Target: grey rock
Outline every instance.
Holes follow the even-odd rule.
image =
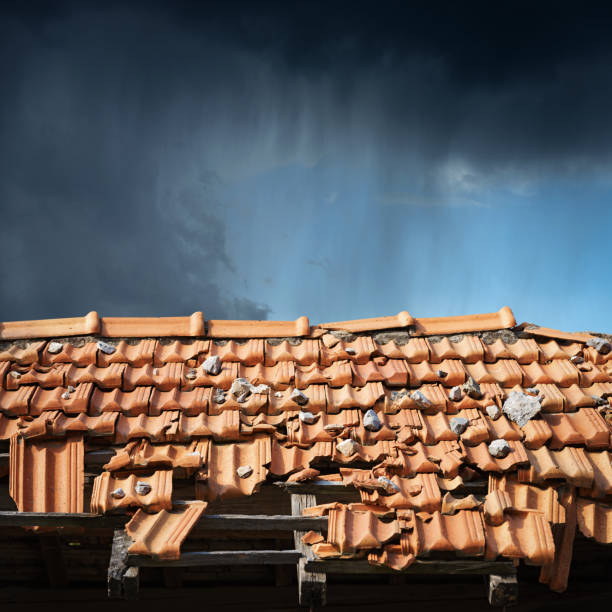
[[[202,367],[205,372],[209,375],[218,375],[221,370],[221,361],[219,357],[215,355],[216,356],[210,356],[202,363]]]
[[[346,439],[336,445],[337,450],[344,456],[349,457],[356,453],[358,449],[358,444],[354,440],[350,439]]]
[[[305,405],[309,402],[309,398],[299,389],[294,389],[290,395],[290,399],[296,403],[301,406]]]
[[[507,456],[511,449],[510,445],[506,440],[502,439],[496,439],[489,444],[488,449],[490,454],[494,457],[499,458],[503,458]]]
[[[417,390],[410,394],[411,399],[416,403],[418,407],[422,409],[426,409],[432,406],[431,402],[422,392]]]
[[[110,344],[100,340],[97,343],[97,348],[101,351],[106,354],[112,354],[116,351],[116,347]]]
[[[455,386],[450,390],[449,395],[449,399],[452,401],[457,402],[461,400],[463,395],[462,390],[460,386]]]
[[[323,430],[330,433],[334,433],[338,434],[342,432],[344,430],[345,426],[340,424],[329,424],[324,426]]]
[[[375,432],[381,430],[382,424],[374,410],[370,409],[364,414],[363,420],[363,425],[365,429]]]
[[[197,377],[197,373],[195,369],[189,369],[185,375],[185,378],[189,380],[193,380]]]
[[[482,393],[479,384],[470,376],[467,380],[462,386],[463,391],[470,397],[473,399],[482,399]]]
[[[393,494],[399,492],[400,490],[399,486],[397,485],[388,478],[384,476],[380,476],[377,480],[382,485],[386,493]]]
[[[299,420],[307,424],[312,424],[316,422],[317,418],[313,413],[305,411],[300,411],[299,414]]]
[[[137,482],[134,488],[135,492],[139,495],[146,495],[151,492],[151,487],[148,483],[141,481],[137,481]]]
[[[526,393],[536,396],[539,395],[539,389],[538,389],[534,387],[530,387],[530,388],[525,389]]]
[[[68,391],[61,393],[61,398],[65,400],[66,400],[70,399],[70,393]]]
[[[244,378],[236,378],[232,383],[230,388],[230,392],[236,397],[238,397],[245,393],[250,394],[252,385]]]
[[[466,430],[469,424],[468,419],[461,417],[453,417],[450,421],[450,428],[455,434],[460,435]]]
[[[238,396],[236,400],[239,403],[245,403],[247,400],[249,396],[249,392],[247,391],[245,391]]]
[[[516,391],[512,391],[503,404],[503,412],[507,417],[522,428],[527,422],[541,411],[541,405],[539,398]]]
[[[584,362],[584,358],[583,357],[578,355],[575,355],[570,358],[570,361],[575,364],[580,364]]]
[[[600,354],[604,355],[609,353],[612,349],[612,344],[606,340],[598,337],[595,337],[588,340],[586,344],[587,346],[595,348]]]
[[[485,410],[490,418],[493,420],[497,420],[501,415],[501,411],[497,405],[491,404],[485,408]]]
[[[123,489],[121,488],[117,488],[111,492],[110,496],[115,499],[121,499],[125,497],[125,493]]]
[[[274,396],[277,398],[282,398],[282,392],[278,391],[274,393]]]
[[[76,388],[74,386],[70,385],[67,388],[68,393],[72,393],[76,391]]]
[[[349,347],[345,349],[345,352],[349,355],[353,356],[356,355],[356,350],[353,348]]]
[[[237,475],[242,479],[247,478],[253,473],[253,468],[249,465],[245,465],[243,466],[239,466],[236,470]]]
[[[63,349],[63,344],[59,342],[53,341],[48,344],[47,349],[49,353],[54,354],[60,353]]]
[[[256,386],[251,385],[251,392],[254,394],[266,394],[270,389],[271,388],[267,385],[265,384],[261,384]]]
[[[213,401],[217,404],[223,404],[226,400],[225,394],[223,390],[217,388],[214,393],[213,396]]]
[[[436,375],[440,378],[446,378],[448,374],[446,371],[439,369],[436,371]]]

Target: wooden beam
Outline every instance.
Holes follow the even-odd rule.
[[[488,575],[492,574],[503,576],[515,574],[516,569],[511,562],[503,562],[472,560],[415,560],[413,564],[403,572],[410,574],[423,574]],[[329,573],[346,574],[382,574],[397,573],[397,571],[387,567],[369,564],[367,560],[333,559],[307,561],[306,570]]]
[[[51,589],[66,588],[68,585],[68,577],[65,565],[62,551],[61,542],[57,534],[45,534],[39,536],[42,556]]]
[[[290,493],[303,494],[336,494],[339,492],[358,492],[352,485],[346,485],[341,481],[334,481],[316,480],[318,481],[300,482],[293,482],[279,481],[272,483],[276,486],[285,490]],[[474,481],[466,481],[453,492],[471,493],[486,492],[488,485],[486,480],[478,480]]]
[[[142,555],[128,555],[127,562],[129,566],[142,567],[186,567],[220,565],[259,565],[296,564],[302,556],[299,550],[247,550],[245,551],[209,551],[183,552],[178,560],[171,560],[155,559]]]
[[[326,574],[318,571],[308,570],[306,566],[308,560],[314,560],[314,554],[310,546],[306,545],[302,542],[302,538],[306,531],[296,530],[294,533],[294,541],[296,549],[300,550],[303,556],[299,561],[297,567],[297,572],[299,596],[299,605],[311,608],[325,606],[327,594],[326,583]],[[304,509],[316,505],[316,497],[312,494],[291,494],[291,501],[292,513],[296,516],[301,516]],[[323,517],[327,521],[327,517]]]
[[[490,605],[496,607],[504,607],[516,604],[518,600],[518,583],[516,569],[514,575],[489,575],[489,581],[488,600]]]
[[[139,572],[137,567],[128,567],[128,548],[133,543],[131,539],[124,529],[116,529],[113,535],[112,551],[108,569],[107,586],[109,598],[123,598],[132,599],[137,597],[139,584]]]

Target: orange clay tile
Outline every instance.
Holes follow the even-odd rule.
[[[498,473],[505,472],[514,469],[518,466],[529,463],[528,456],[521,442],[513,441],[508,442],[511,449],[507,456],[503,458],[496,458],[490,455],[486,442],[472,447],[464,446],[464,451],[466,456],[466,460],[469,465],[474,465],[482,471]]]
[[[510,328],[516,325],[516,321],[510,308],[506,306],[494,313],[449,317],[423,318],[417,318],[415,321],[415,335],[455,334],[469,332],[495,330]]]
[[[590,463],[594,475],[592,489],[588,493],[593,497],[598,498],[612,495],[612,458],[609,452],[586,452],[586,457]]]
[[[363,364],[367,363],[376,351],[376,345],[371,337],[367,336],[360,336],[351,342],[347,342],[341,340],[331,348],[326,347],[323,343],[320,347],[320,363],[327,366],[339,360],[349,360],[359,364]]]
[[[389,386],[406,386],[408,383],[408,372],[405,360],[378,358],[361,365],[350,361],[353,373],[352,385],[362,387],[368,382],[373,382],[377,381],[384,382]]]
[[[481,412],[477,409],[466,409],[459,412],[458,417],[466,418],[469,424],[467,428],[461,435],[461,440],[466,444],[470,446],[474,446],[483,442],[489,442],[489,429]]]
[[[431,354],[430,359],[431,363],[439,363],[446,359],[459,359],[466,363],[474,363],[483,359],[484,353],[484,346],[481,340],[476,336],[465,335],[457,338],[451,337],[444,337],[436,342],[430,341],[430,346]]]
[[[327,367],[322,367],[317,364],[313,364],[308,366],[295,366],[295,387],[302,390],[312,384],[328,384],[333,387],[341,387],[347,384],[352,384],[353,380],[353,371],[351,362],[347,361],[338,361]],[[291,362],[279,362],[275,368],[277,368],[282,365],[289,366],[294,364]]]
[[[538,360],[539,354],[539,345],[532,339],[518,339],[513,343],[506,343],[500,338],[489,344],[484,343],[484,361],[491,364],[499,359],[514,359],[520,364],[526,364]]]
[[[205,336],[204,318],[202,312],[194,312],[191,316],[179,317],[102,317],[99,332],[101,336],[110,337],[184,336]]]
[[[596,365],[589,363],[583,363],[578,366],[579,378],[579,383],[581,387],[588,387],[596,383],[606,383],[610,381],[610,376]]]
[[[89,402],[93,389],[93,383],[83,383],[76,386],[75,391],[69,392],[65,387],[57,387],[53,389],[47,389],[37,388],[30,401],[30,414],[37,415],[44,411],[51,410],[59,410],[67,414],[87,413]]]
[[[576,385],[572,385],[567,388],[559,388],[558,391],[563,396],[564,402],[564,410],[567,412],[573,412],[582,407],[590,407],[595,405],[595,400],[593,396],[602,397],[599,387],[600,383],[596,383],[590,387],[583,389]]]
[[[384,566],[388,567],[397,571],[402,571],[407,569],[415,562],[415,555],[408,550],[404,550],[403,544],[387,544],[378,551],[370,551],[368,554],[368,562],[373,565]],[[402,533],[400,540],[403,541],[408,539],[407,534]]]
[[[566,360],[573,356],[583,349],[583,345],[579,343],[573,343],[569,345],[564,344],[560,345],[554,340],[550,340],[548,341],[539,343],[540,352],[539,361],[543,363],[557,359],[564,359]]]
[[[447,359],[437,364],[432,364],[426,361],[418,363],[407,363],[409,382],[410,387],[417,387],[425,383],[439,383],[447,387],[451,387],[463,384],[466,379],[466,371],[461,361],[456,359]],[[446,374],[441,376],[440,372]]]
[[[15,418],[0,418],[0,440],[9,440],[13,435],[17,434],[19,430],[17,426],[21,419]]]
[[[200,387],[190,391],[181,391],[176,388],[168,391],[160,391],[153,388],[149,401],[149,409],[148,414],[151,416],[158,416],[162,411],[173,410],[179,411],[187,416],[196,416],[199,414],[208,412],[208,407],[212,392],[211,388]],[[131,393],[136,393],[137,390]]]
[[[263,393],[256,393],[249,395],[244,402],[238,402],[236,397],[227,392],[225,402],[222,404],[215,403],[214,398],[209,402],[209,414],[217,415],[234,410],[239,411],[243,414],[253,416],[263,412],[267,412],[269,392]]]
[[[542,364],[542,367],[550,379],[550,382],[554,382],[561,387],[568,387],[574,384],[579,384],[580,380],[580,374],[575,366],[569,360],[554,360],[546,364]]]
[[[431,414],[438,412],[444,412],[446,408],[448,399],[447,394],[441,386],[436,384],[423,385],[415,390],[408,390],[399,392],[385,389],[385,411],[391,413],[406,409],[419,409],[426,413]],[[413,391],[420,391],[431,404],[425,407],[418,405],[413,396]]]
[[[292,361],[300,365],[310,365],[319,361],[319,345],[317,340],[303,339],[296,344],[283,339],[280,343],[266,341],[264,344],[264,352],[265,356],[264,365],[269,366],[275,365],[281,361]]]
[[[360,427],[360,411],[347,409],[332,415],[324,413],[319,413],[315,422],[311,424],[303,422],[298,418],[288,420],[286,424],[287,432],[287,442],[290,444],[296,444],[307,446],[316,442],[330,442],[354,428]],[[393,437],[388,439],[395,439],[395,433]]]
[[[98,314],[93,311],[82,317],[9,322],[0,323],[0,340],[6,340],[28,338],[36,338],[70,336],[78,335],[95,334],[100,333],[100,320]]]
[[[432,415],[421,415],[421,424],[415,432],[416,436],[423,444],[430,445],[444,440],[451,441],[457,440],[458,436],[450,430],[450,417],[442,412]]]
[[[456,442],[446,441],[441,441],[434,445],[422,447],[422,450],[427,458],[435,463],[441,472],[444,478],[455,478],[466,459],[466,455],[461,445]],[[413,448],[411,445],[410,449],[412,452]],[[427,467],[425,463],[423,470]]]
[[[610,428],[598,412],[591,408],[582,408],[575,413],[563,414],[548,414],[543,416],[552,431],[552,438],[548,446],[551,450],[559,449],[568,445],[583,445],[590,450],[601,450],[609,448],[610,438]]]
[[[340,410],[357,407],[362,408],[371,408],[378,400],[384,396],[385,392],[383,385],[378,382],[366,383],[363,387],[354,387],[347,385],[339,389],[331,388],[327,388],[328,404],[330,407],[329,412],[334,413]]]
[[[47,368],[39,366],[29,368],[18,368],[14,366],[7,374],[5,380],[5,387],[10,390],[14,390],[23,385],[36,384],[44,388],[52,388],[64,385],[65,374],[70,366],[66,364],[58,364]]]
[[[139,368],[135,368],[124,364],[115,364],[109,367],[123,367],[123,380],[122,389],[125,391],[131,391],[140,386],[153,386],[160,390],[167,391],[173,388],[179,387],[183,381],[188,382],[184,377],[184,364],[180,363],[169,363],[160,367],[155,367],[151,365],[147,365]]]
[[[99,415],[108,412],[120,412],[125,415],[131,417],[148,414],[149,403],[152,387],[137,387],[134,391],[128,392],[124,392],[119,389],[114,389],[110,391],[103,391],[96,388],[94,391],[90,401],[90,415]]]
[[[316,443],[308,448],[302,448],[295,446],[288,447],[278,443],[274,438],[272,442],[270,472],[277,476],[283,476],[303,469],[317,463],[322,460],[326,460],[333,454],[333,443],[329,442],[322,442]]]
[[[238,369],[239,376],[246,379],[254,385],[266,384],[274,390],[283,390],[288,388],[296,378],[296,365],[292,362],[280,362],[273,366],[265,366],[260,363],[252,366],[245,366],[241,365]],[[298,366],[298,368],[313,369],[317,368],[316,363],[311,366]],[[325,380],[313,380],[313,382],[328,382]],[[309,383],[297,388],[301,388],[313,383]]]
[[[577,520],[580,531],[588,538],[594,538],[598,543],[608,544],[612,544],[612,506],[591,500],[582,498],[578,498],[577,503]]]
[[[580,448],[567,447],[559,451],[552,451],[545,447],[535,450],[525,450],[531,467],[529,476],[531,482],[539,482],[552,479],[563,479],[579,487],[589,487],[593,484],[594,474],[593,466],[584,450]]]
[[[566,393],[574,388],[563,389],[563,393],[555,384],[538,384],[533,386],[538,390],[538,397],[543,397],[543,401],[541,401],[542,413],[556,413],[564,411],[566,400]],[[517,386],[514,390],[520,392],[524,391],[522,388]]]
[[[238,411],[225,411],[218,415],[210,415],[202,414],[192,417],[181,415],[179,423],[180,438],[185,441],[207,437],[211,437],[222,442],[226,442],[237,441],[242,439],[241,433],[242,429],[240,419],[240,415]]]
[[[339,330],[353,332],[373,331],[387,329],[409,327],[414,324],[414,320],[410,314],[406,311],[402,311],[394,316],[380,317],[339,322],[318,324],[319,328],[331,330]]]
[[[310,331],[309,321],[307,317],[303,316],[293,321],[269,321],[265,320],[249,321],[223,320],[210,320],[207,322],[208,326],[208,336],[215,338],[256,338],[279,337],[299,337],[308,335]]]
[[[179,559],[181,545],[191,530],[197,523],[205,509],[207,504],[203,502],[193,502],[186,506],[170,512],[162,510],[154,514],[147,514],[140,508],[134,516],[126,525],[125,529],[134,542],[128,549],[129,554],[148,555],[158,559],[171,560]]]
[[[28,414],[29,410],[29,404],[32,396],[36,388],[32,386],[24,386],[15,391],[6,391],[0,388],[0,412],[9,417],[14,417]]]
[[[512,499],[509,493],[502,489],[493,488],[489,484],[489,492],[487,493],[483,507],[483,517],[485,522],[490,525],[499,526],[506,520],[506,514],[512,510]],[[492,477],[490,475],[489,483]]]
[[[378,548],[384,543],[400,535],[399,528],[397,521],[383,522],[372,512],[365,512],[351,511],[345,505],[338,508],[329,509],[328,530],[326,541],[336,547],[341,554],[354,553],[359,550]]]
[[[573,427],[572,422],[565,413],[558,414],[547,414],[542,417],[551,430],[552,435],[550,440],[547,445],[550,450],[559,450],[566,446],[573,445],[584,444],[584,438],[582,434]]]
[[[135,344],[130,344],[123,340],[114,344],[116,350],[111,354],[107,354],[102,351],[98,350],[97,359],[97,366],[106,367],[114,363],[126,363],[134,367],[140,367],[153,362],[153,357],[157,345],[157,341],[148,339],[144,339]]]
[[[478,511],[464,510],[452,515],[443,515],[439,512],[435,512],[429,516],[415,516],[413,537],[418,542],[417,546],[419,554],[426,554],[434,552],[450,552],[461,551],[461,555],[472,556],[481,556],[485,549],[485,536],[481,516]]]
[[[202,362],[206,358],[212,356],[218,356],[222,362],[239,362],[244,365],[250,366],[264,363],[264,339],[250,339],[245,342],[237,342],[233,340],[223,341],[215,341],[211,342],[207,353],[201,357]]]
[[[3,361],[15,362],[21,365],[28,365],[39,361],[39,353],[45,345],[44,341],[28,343],[24,348],[20,348],[17,344],[13,344],[4,350],[0,350],[0,362]]]
[[[582,354],[586,363],[593,363],[599,365],[606,365],[612,358],[612,353],[608,353],[604,355],[600,353],[593,347],[588,347],[581,345],[582,350]]]
[[[446,411],[449,414],[455,414],[461,410],[466,409],[477,408],[484,411],[488,405],[494,404],[501,407],[506,397],[506,391],[500,387],[497,383],[479,383],[482,396],[480,399],[474,399],[463,393],[460,401],[456,402],[449,399]]]
[[[523,441],[525,448],[533,450],[537,449],[548,443],[548,442],[553,436],[553,431],[548,423],[548,416],[554,417],[565,416],[562,414],[543,415],[543,419],[532,419],[529,421],[521,428],[524,433],[525,437]]]
[[[107,389],[112,389],[121,388],[123,375],[126,369],[130,367],[125,364],[116,363],[102,369],[93,365],[80,368],[73,366],[68,366],[66,371],[65,380],[65,384],[75,386],[85,383],[95,383],[98,388]]]
[[[10,445],[10,474],[9,491],[20,512],[83,512],[84,445],[82,436],[68,438],[62,441],[28,441],[13,435]]]
[[[301,390],[308,399],[308,403],[303,407],[306,411],[314,413],[322,412],[326,411],[330,413],[338,412],[339,407],[332,406],[328,406],[328,387],[325,385],[311,385]],[[285,390],[271,393],[268,398],[268,413],[272,415],[276,415],[283,412],[300,410],[301,406],[291,397],[293,390],[290,388]]]
[[[377,352],[391,359],[404,359],[410,363],[418,363],[429,360],[430,352],[430,344],[426,338],[413,337],[409,339],[407,343],[403,344],[398,344],[394,341],[390,341],[385,344],[377,344]]]
[[[229,445],[213,443],[209,445],[209,454],[206,460],[206,465],[198,474],[198,479],[196,483],[196,496],[200,499],[211,501],[218,499],[229,499],[253,494],[260,486],[266,478],[268,471],[267,467],[271,462],[271,449],[269,436],[255,436],[252,440]]]
[[[132,364],[135,365],[143,365],[150,363],[157,367],[162,366],[167,363],[182,363],[191,359],[197,359],[199,355],[208,351],[211,343],[211,340],[196,340],[192,342],[175,341],[168,343],[158,342],[153,344],[152,348],[152,359],[150,358],[146,361],[140,364]]]
[[[40,363],[45,366],[60,363],[69,363],[81,367],[96,364],[98,350],[96,341],[86,342],[78,348],[68,341],[62,343],[62,347],[60,351],[56,353],[49,352],[49,345],[52,343],[46,343],[44,350],[42,352]]]
[[[464,364],[469,375],[478,383],[497,383],[503,387],[510,387],[521,384],[523,380],[523,373],[518,363],[512,359],[501,359],[494,363],[486,364],[483,362],[479,362],[472,364]]]
[[[95,514],[102,514],[130,508],[143,508],[151,512],[156,512],[163,509],[168,510],[172,509],[172,470],[155,470],[151,476],[130,474],[126,475],[114,475],[109,472],[104,472],[95,478],[91,498],[91,511]]]
[[[129,443],[105,465],[104,469],[111,472],[121,470],[121,471],[150,469],[154,468],[159,469],[183,468],[192,469],[199,469],[208,453],[208,441],[195,441],[188,445],[167,444],[153,445],[147,440],[137,440]]]
[[[441,510],[441,494],[435,475],[431,473],[422,473],[410,478],[405,478],[393,475],[390,480],[399,490],[391,495],[383,494],[375,489],[360,488],[361,484],[357,480],[355,484],[359,489],[363,503],[382,504],[387,508],[400,509],[413,509],[417,511],[432,512]]]
[[[64,437],[68,434],[73,433],[81,433],[86,434],[90,440],[94,439],[112,437],[115,432],[115,424],[118,417],[118,413],[108,413],[98,416],[89,416],[83,413],[73,416],[66,415],[61,412],[55,413],[44,413],[35,420],[43,419],[46,414],[56,414],[50,423],[51,427],[50,433],[55,437]],[[22,430],[21,435],[27,438],[27,432]]]
[[[176,411],[164,411],[158,416],[151,416],[141,415],[133,417],[119,415],[116,422],[115,429],[115,443],[120,444],[124,444],[133,439],[145,438],[153,442],[161,442],[172,441],[178,430],[180,419],[180,412]]]
[[[555,549],[550,525],[541,514],[534,512],[522,512],[505,515],[505,521],[497,526],[484,523],[486,544],[485,559],[493,560],[500,556],[511,559],[525,559],[529,564],[540,565],[553,562]]]
[[[521,324],[526,327],[522,330],[529,335],[537,336],[559,340],[563,340],[573,342],[585,343],[594,336],[590,335],[592,334],[575,332],[565,332],[535,325],[529,324]]]
[[[165,376],[170,375],[173,380],[180,369],[181,371],[181,389],[188,390],[198,387],[215,387],[224,390],[228,390],[234,380],[240,376],[240,364],[235,362],[226,362],[221,365],[221,370],[219,374],[213,375],[208,374],[202,367],[193,368],[183,364],[168,364],[162,367],[169,369],[165,370],[155,367],[147,371],[149,376],[154,377],[156,371],[158,377],[164,372],[169,374],[163,374]]]

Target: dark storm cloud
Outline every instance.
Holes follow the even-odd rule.
[[[557,4],[466,5],[459,2],[433,13],[423,7],[406,9],[405,3],[375,4],[304,3],[267,8],[258,3],[209,5],[202,3],[31,3],[6,6],[0,26],[0,145],[1,183],[0,265],[2,270],[1,319],[79,314],[93,308],[107,314],[176,314],[201,309],[210,317],[264,318],[269,308],[250,298],[234,254],[236,241],[253,240],[224,194],[227,181],[294,161],[307,164],[342,159],[376,172],[382,183],[397,184],[408,166],[421,182],[418,198],[447,187],[468,193],[491,172],[521,183],[523,174],[605,165],[609,162],[612,94],[609,12],[581,7],[580,15]],[[449,159],[461,159],[461,170],[445,167]],[[387,201],[402,202],[402,195],[390,193]]]

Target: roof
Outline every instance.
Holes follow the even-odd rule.
[[[463,317],[413,318],[406,310],[395,316],[311,325],[305,316],[291,322],[205,320],[202,313],[173,318],[106,318],[92,312],[82,318],[0,323],[0,415],[0,440],[10,441],[10,493],[21,512],[136,512],[128,528],[136,552],[160,558],[176,558],[190,529],[211,502],[249,496],[270,481],[336,483],[357,489],[361,504],[330,503],[305,510],[306,514],[328,516],[328,535],[308,534],[305,540],[319,560],[367,558],[369,563],[403,569],[424,555],[447,553],[486,559],[505,558],[542,566],[541,579],[557,591],[566,588],[575,529],[602,543],[612,543],[612,469],[610,461],[612,354],[608,341],[591,334],[570,334],[526,324],[518,326],[509,307],[494,313]],[[87,457],[100,448],[115,451],[95,481],[90,501],[84,496],[83,475]],[[486,481],[486,497],[470,494],[470,484]],[[175,487],[177,478],[190,480],[192,487]]]

